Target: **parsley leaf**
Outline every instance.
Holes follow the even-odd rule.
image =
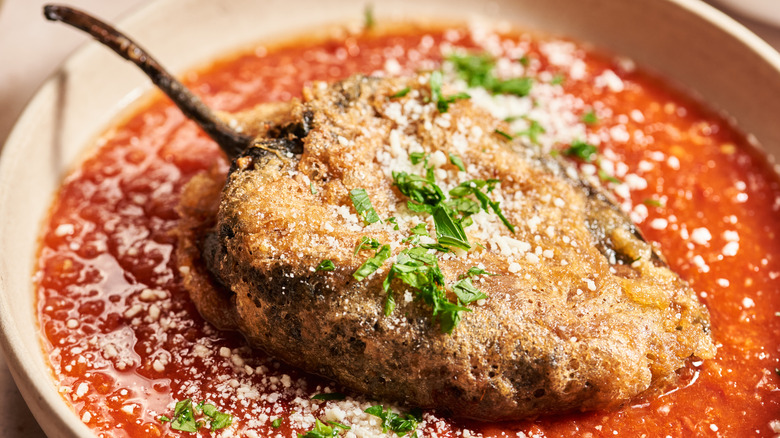
[[[563,84],[564,80],[565,80],[565,76],[561,74],[556,74],[552,79],[550,82],[551,85],[559,85]]]
[[[493,189],[498,180],[470,180],[462,183],[449,191],[449,195],[455,198],[461,198],[473,194],[480,203],[483,209],[487,212],[489,208],[497,215],[505,226],[514,234],[515,231],[514,225],[510,223],[501,210],[499,202],[490,200],[486,193],[482,192],[481,188],[486,187],[487,194]]]
[[[515,138],[511,135],[505,132],[495,128],[494,133],[498,134],[506,139],[510,141],[514,139]]]
[[[278,428],[281,426],[282,422],[282,418],[277,418],[272,421],[271,426],[274,428]]]
[[[587,125],[594,125],[598,123],[598,119],[593,108],[586,113],[582,116],[582,121]]]
[[[197,406],[198,410],[202,411],[204,415],[205,415],[211,419],[211,430],[214,431],[230,426],[233,420],[233,416],[231,414],[219,412],[215,405],[207,403],[201,402]]]
[[[598,173],[599,178],[603,181],[611,182],[612,183],[619,184],[622,182],[621,181],[613,176],[609,175],[607,172],[602,169],[599,169],[597,173]]]
[[[418,408],[405,415],[398,414],[389,409],[386,410],[382,405],[374,405],[365,410],[366,413],[377,417],[382,420],[382,429],[384,434],[391,431],[401,438],[412,432],[415,438],[417,435],[416,430],[420,422],[422,422],[422,413]]]
[[[597,153],[597,149],[595,146],[580,140],[576,140],[571,143],[569,148],[564,151],[564,155],[575,157],[586,162],[592,162],[593,156]]]
[[[467,250],[471,248],[464,230],[460,223],[453,220],[451,211],[448,210],[446,206],[440,204],[433,209],[432,213],[436,229],[437,237],[438,242],[445,246],[455,247]]]
[[[437,205],[445,198],[444,194],[438,186],[430,179],[421,177],[417,175],[412,175],[405,172],[395,172],[394,170],[393,175],[394,185],[405,195],[411,199],[410,204],[418,204],[416,205],[408,205],[411,210],[419,212],[430,212],[433,206]]]
[[[453,291],[461,302],[464,304],[468,304],[481,299],[486,299],[487,295],[477,289],[473,284],[470,278],[466,278],[457,282],[452,288]]]
[[[379,241],[373,238],[369,238],[368,236],[362,236],[353,254],[356,255],[365,248],[378,249],[381,245]]]
[[[529,126],[526,130],[516,133],[516,136],[527,136],[531,141],[533,143],[539,145],[538,135],[545,133],[546,131],[542,125],[537,121],[529,118]]]
[[[533,85],[533,79],[528,77],[514,78],[503,80],[496,78],[493,73],[495,62],[493,58],[487,54],[467,54],[463,55],[455,54],[446,57],[453,65],[461,78],[466,81],[469,87],[481,87],[494,94],[512,94],[522,97],[528,95]]]
[[[462,159],[458,156],[451,153],[449,155],[450,163],[454,165],[461,171],[465,172],[466,170]]]
[[[353,274],[353,276],[356,280],[361,281],[378,269],[390,255],[390,245],[384,245],[378,249],[374,256],[365,261]]]
[[[659,208],[663,208],[664,206],[663,202],[655,199],[649,198],[643,200],[643,203],[646,205]]]
[[[364,10],[364,28],[369,30],[374,28],[375,24],[375,20],[374,16],[373,5],[371,4],[367,4]]]
[[[461,275],[460,278],[473,277],[473,276],[486,275],[493,276],[498,274],[493,274],[480,268],[476,267],[471,267],[466,273],[466,274]]]
[[[411,152],[410,155],[410,160],[413,165],[419,164],[422,160],[427,160],[427,154],[423,152]]]
[[[311,397],[312,400],[321,400],[325,401],[334,400],[342,400],[347,399],[345,395],[341,393],[334,392],[332,393],[323,393],[317,394]]]
[[[341,430],[350,430],[350,427],[334,422],[323,423],[319,419],[315,419],[315,425],[313,429],[303,434],[298,434],[298,438],[331,438],[339,436]]]
[[[350,197],[355,208],[358,214],[363,220],[366,225],[368,225],[380,221],[379,217],[372,205],[366,190],[362,188],[357,188],[350,191]]]
[[[438,260],[434,254],[429,254],[424,247],[414,247],[400,252],[382,286],[388,295],[385,305],[385,314],[389,315],[395,309],[395,303],[392,292],[391,283],[394,279],[398,279],[415,290],[418,297],[431,307],[433,316],[438,318],[443,332],[450,334],[460,319],[459,312],[471,310],[457,303],[450,302],[446,296],[446,292],[444,288],[444,276],[438,265]]]
[[[335,266],[333,262],[328,259],[326,259],[321,261],[315,270],[315,272],[320,271],[333,271],[335,270]]]
[[[206,403],[202,401],[193,407],[192,398],[187,398],[176,403],[174,410],[174,415],[173,419],[163,415],[158,418],[160,422],[171,422],[171,429],[187,432],[196,432],[203,426],[203,422],[194,420],[196,411],[201,412],[210,419],[211,430],[215,431],[230,426],[234,417],[230,414],[221,412],[212,404]]]
[[[201,423],[195,421],[192,400],[189,397],[176,403],[174,410],[174,416],[170,426],[175,430],[190,432],[196,432],[201,425]]]
[[[431,73],[429,82],[431,93],[431,100],[436,103],[437,108],[440,113],[445,113],[449,110],[449,105],[457,100],[465,99],[469,99],[471,96],[463,92],[448,96],[444,96],[442,90],[442,75],[440,71],[435,71]]]
[[[390,98],[393,99],[400,98],[405,96],[411,91],[411,87],[406,87],[391,95]]]

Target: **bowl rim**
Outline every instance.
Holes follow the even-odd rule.
[[[43,353],[43,345],[25,345],[15,320],[15,314],[18,310],[11,307],[8,298],[5,257],[0,259],[0,347],[16,384],[35,417],[46,433],[52,436],[92,436],[93,432],[81,421],[56,388],[52,376],[42,380],[29,365],[31,350]],[[9,187],[8,170],[13,162],[20,159],[25,139],[24,126],[33,122],[35,113],[43,108],[50,96],[46,93],[58,85],[59,77],[65,72],[89,59],[92,55],[106,49],[91,41],[84,43],[68,57],[35,93],[15,123],[0,153],[0,187]],[[744,26],[709,4],[696,0],[664,0],[668,3],[685,10],[701,18],[738,41],[761,58],[780,75],[780,54],[767,43]],[[141,25],[146,18],[156,13],[161,6],[176,0],[162,0],[143,4],[116,19],[118,27],[131,31]],[[0,243],[4,235],[5,222],[0,221]],[[0,212],[7,212],[9,207],[0,204]],[[40,339],[41,326],[37,326],[36,331]],[[33,291],[31,278],[29,292]],[[31,260],[31,272],[35,261]],[[27,309],[32,313],[36,309]]]

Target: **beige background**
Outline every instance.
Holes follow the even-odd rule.
[[[57,68],[64,59],[79,45],[86,41],[87,37],[68,29],[63,25],[46,21],[42,15],[42,7],[45,2],[36,0],[0,0],[0,145],[4,144],[14,122],[37,89]],[[38,438],[44,436],[23,401],[0,353],[0,408],[3,418],[0,428],[0,438]],[[137,8],[148,0],[64,0],[71,5],[88,10],[103,18],[114,21]],[[776,48],[780,50],[780,29],[736,16],[746,25]]]

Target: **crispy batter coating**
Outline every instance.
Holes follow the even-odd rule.
[[[307,371],[327,376],[350,388],[378,399],[390,399],[456,416],[484,420],[513,420],[558,412],[613,408],[672,379],[690,357],[711,358],[714,354],[707,311],[687,284],[672,272],[603,191],[582,182],[566,163],[493,133],[506,125],[464,100],[453,103],[444,115],[430,101],[426,78],[382,79],[355,77],[332,85],[318,84],[304,92],[304,99],[239,116],[240,123],[259,137],[256,143],[234,162],[226,181],[216,174],[198,176],[187,186],[182,200],[179,256],[187,287],[201,314],[218,327],[239,330],[252,345]],[[381,286],[394,258],[360,282],[351,275],[374,251],[353,252],[362,235],[391,245],[393,255],[410,246],[402,240],[421,222],[434,235],[430,214],[411,212],[392,178],[392,171],[421,172],[423,164],[411,165],[410,152],[426,152],[439,185],[448,189],[467,179],[499,179],[501,185],[490,194],[516,229],[512,234],[493,213],[479,212],[465,230],[472,245],[471,251],[438,255],[449,288],[469,268],[477,265],[496,275],[479,277],[474,284],[489,297],[466,312],[452,334],[443,333],[430,308],[399,280],[392,283],[398,306],[389,317],[383,313],[386,294]],[[381,219],[395,217],[399,228],[387,220],[366,226],[356,214],[348,192],[364,187]],[[335,263],[336,271],[314,271],[325,258]],[[465,173],[449,161],[450,153],[463,159]],[[412,90],[404,97],[391,97],[406,86]]]

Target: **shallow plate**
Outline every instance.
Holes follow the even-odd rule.
[[[3,149],[0,170],[0,343],[22,394],[45,432],[51,437],[90,436],[90,430],[80,422],[57,391],[42,353],[31,278],[40,226],[64,174],[70,169],[95,137],[135,99],[151,87],[145,77],[94,42],[82,48],[41,89],[21,117]],[[493,21],[501,19],[519,27],[567,36],[634,59],[642,68],[654,70],[732,117],[742,130],[753,134],[771,153],[780,154],[780,125],[774,120],[780,111],[780,55],[743,27],[703,3],[693,0],[612,0],[501,0],[488,3],[478,0],[407,0],[378,4],[374,11],[379,20],[416,19],[420,17],[463,21],[479,16]],[[193,0],[164,0],[150,4],[120,24],[176,73],[260,40],[274,40],[339,23],[361,23],[364,0],[319,1]]]

